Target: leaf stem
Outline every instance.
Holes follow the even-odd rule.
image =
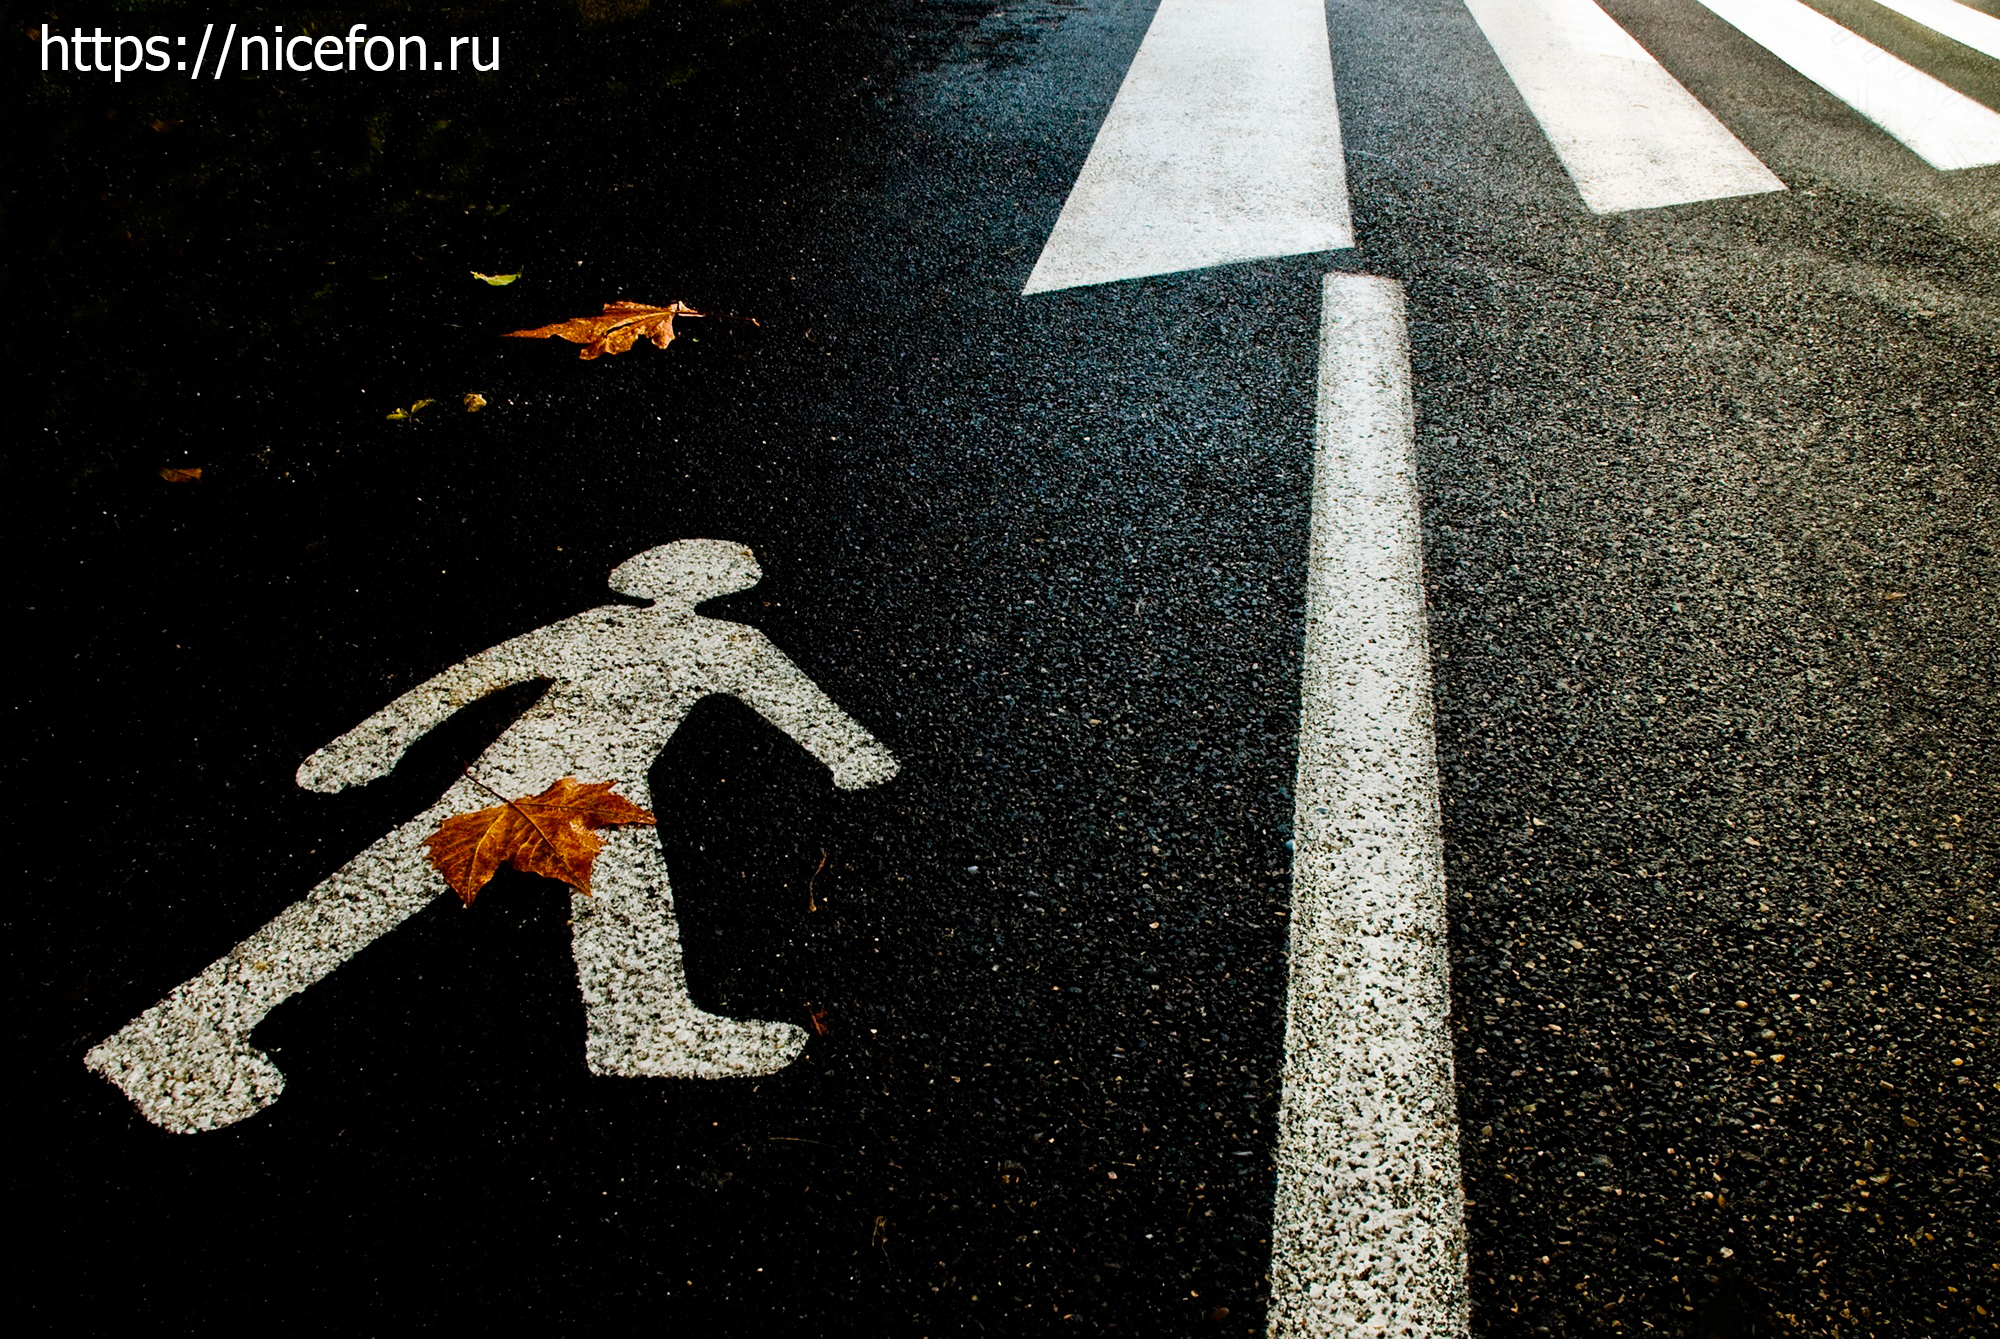
[[[817,878],[824,868],[829,858],[829,851],[824,849],[820,861],[809,881],[808,892],[809,912],[816,912],[818,908],[814,898],[814,888]]]

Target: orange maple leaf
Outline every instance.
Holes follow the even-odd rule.
[[[502,865],[557,880],[587,895],[595,857],[604,847],[594,830],[608,826],[656,824],[656,815],[611,792],[612,782],[583,783],[565,776],[540,793],[445,819],[437,831],[425,840],[429,858],[467,907]]]
[[[616,354],[629,351],[641,336],[648,338],[660,349],[666,349],[675,338],[674,320],[676,316],[702,316],[707,315],[679,302],[664,306],[622,301],[605,304],[602,316],[580,317],[547,326],[507,332],[504,337],[559,338],[586,346],[579,353],[579,359],[590,360],[607,353]]]

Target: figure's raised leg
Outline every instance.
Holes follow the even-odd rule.
[[[689,997],[666,863],[655,829],[636,827],[607,831],[591,879],[593,895],[573,895],[573,950],[587,1015],[586,1057],[591,1072],[602,1075],[708,1078],[772,1074],[790,1064],[805,1048],[806,1031],[790,1024],[727,1018],[698,1009]]]
[[[448,889],[428,862],[422,843],[443,816],[469,806],[460,786],[425,814],[382,838],[203,971],[86,1054],[86,1065],[120,1088],[148,1120],[172,1132],[191,1133],[223,1127],[249,1117],[278,1099],[285,1084],[281,1071],[248,1040],[253,1029],[282,1001],[308,988]]]

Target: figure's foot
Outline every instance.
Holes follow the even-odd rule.
[[[276,1101],[286,1084],[281,1072],[266,1055],[239,1038],[221,1032],[207,1018],[186,1016],[165,1005],[154,1007],[86,1055],[86,1066],[119,1087],[149,1121],[173,1133],[193,1133],[221,1128],[249,1117]]]
[[[595,1010],[590,1017],[586,1052],[589,1067],[594,1074],[612,1076],[696,1078],[707,1079],[769,1075],[790,1065],[804,1049],[808,1033],[795,1025],[757,1020],[733,1020],[689,1007],[682,1011],[641,1021],[636,1031],[620,1018],[605,1019]]]

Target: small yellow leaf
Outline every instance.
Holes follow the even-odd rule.
[[[157,472],[164,481],[172,483],[199,481],[202,476],[202,469],[198,467],[183,468],[175,467],[160,467]]]
[[[505,286],[511,284],[521,277],[520,273],[506,274],[489,274],[473,271],[472,276],[491,286]]]
[[[484,396],[476,392],[465,394],[462,401],[465,412],[475,412],[487,406],[487,401]]]
[[[397,408],[385,415],[385,419],[392,421],[413,421],[417,413],[423,408],[436,402],[432,399],[426,398],[417,400],[407,408]]]

